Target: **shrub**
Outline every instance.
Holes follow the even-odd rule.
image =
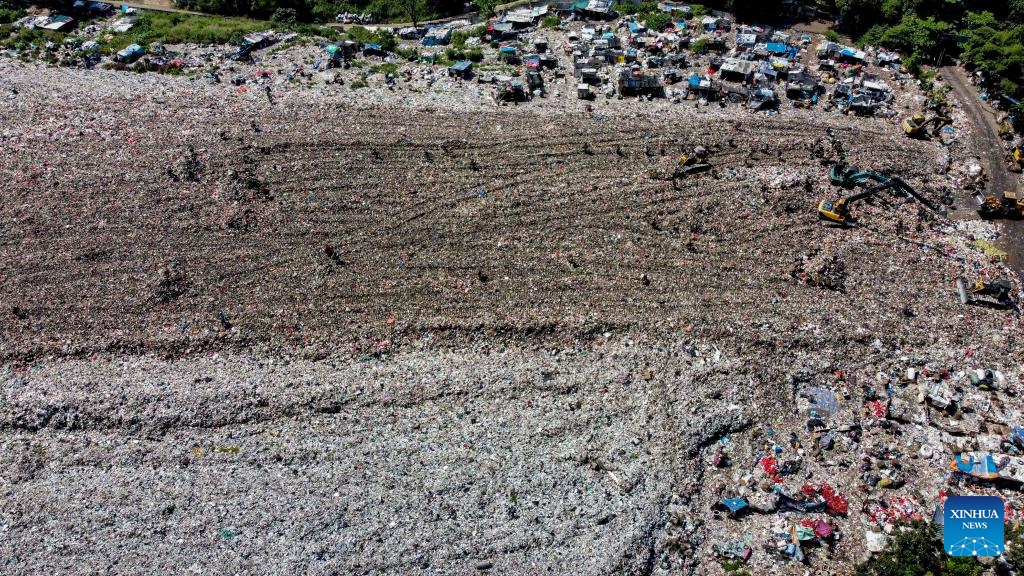
[[[484,57],[483,51],[479,48],[473,48],[466,53],[466,57],[471,61],[477,63],[482,61]]]
[[[883,550],[868,561],[857,565],[854,572],[855,576],[924,576],[928,575],[969,576],[978,576],[982,571],[977,559],[968,557],[957,558],[947,556],[942,547],[942,541],[934,526],[919,521],[906,526],[901,530],[894,530]]]
[[[615,5],[616,11],[623,15],[645,14],[658,12],[658,6],[657,2],[649,2],[633,3],[623,2]]]
[[[663,12],[653,12],[645,15],[643,19],[644,25],[649,29],[653,31],[662,31],[672,24],[672,16]]]
[[[555,14],[549,14],[542,19],[541,24],[541,28],[552,29],[557,28],[561,23],[561,19]]]
[[[413,61],[417,60],[419,55],[419,51],[415,48],[399,46],[395,51],[397,55],[401,58],[409,61]]]
[[[295,24],[298,19],[297,11],[293,8],[283,8],[283,7],[275,10],[270,17],[271,21],[286,24]]]
[[[398,69],[398,64],[394,62],[387,62],[372,66],[368,69],[370,73],[377,73],[386,74],[397,75]]]
[[[461,50],[457,49],[453,47],[448,47],[444,53],[444,58],[449,61],[454,61],[463,60],[467,59],[465,53]]]
[[[21,9],[16,9],[0,8],[0,24],[12,23],[26,16],[27,14],[25,10]]]
[[[840,38],[838,33],[834,30],[830,29],[825,32],[825,37],[828,41],[835,42],[839,42]]]

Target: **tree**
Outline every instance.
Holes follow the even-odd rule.
[[[277,8],[269,18],[274,22],[286,24],[295,24],[298,19],[297,11],[293,8]]]
[[[417,27],[421,19],[425,18],[430,11],[430,7],[427,0],[393,0],[394,12],[407,18],[413,27]]]
[[[1024,0],[1007,0],[1007,19],[1014,24],[1024,24]]]
[[[497,0],[474,0],[474,3],[482,14],[486,16],[490,16],[494,14],[494,9],[500,2]]]
[[[884,549],[870,560],[855,567],[855,576],[977,576],[982,572],[977,559],[969,557],[961,558],[950,557],[945,554],[937,531],[934,526],[918,521],[892,533]]]
[[[646,27],[651,30],[660,32],[672,24],[672,19],[669,14],[662,12],[653,12],[644,16],[643,21]]]

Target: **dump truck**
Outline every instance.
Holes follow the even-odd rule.
[[[936,134],[945,126],[951,123],[951,119],[947,117],[937,115],[926,118],[923,114],[918,113],[902,121],[902,128],[906,136],[914,138],[928,137]]]

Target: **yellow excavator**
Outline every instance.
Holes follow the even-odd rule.
[[[914,138],[918,138],[937,134],[941,128],[951,123],[951,119],[947,117],[937,115],[927,118],[922,114],[918,113],[902,121],[902,128],[906,136]]]
[[[1018,144],[1008,151],[1005,159],[1007,164],[1008,169],[1012,172],[1020,172],[1024,171],[1024,145]]]
[[[874,186],[852,195],[843,197],[833,200],[822,200],[818,208],[819,218],[843,224],[849,224],[853,219],[851,215],[850,208],[853,203],[887,189],[897,186],[900,181],[898,179],[892,178]]]
[[[1011,295],[1012,284],[1007,278],[998,278],[987,282],[979,279],[971,283],[961,276],[956,282],[957,293],[962,304],[969,304],[985,306],[996,308],[1009,308],[1013,306]]]
[[[1017,192],[1010,191],[1004,191],[1001,199],[991,195],[982,197],[979,193],[976,197],[979,204],[977,211],[983,219],[996,219],[1000,218],[1017,219],[1024,218],[1024,201]]]

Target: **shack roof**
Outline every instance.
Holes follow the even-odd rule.
[[[755,67],[755,63],[751,61],[738,59],[739,58],[728,58],[723,63],[720,69],[722,72],[737,73],[747,75],[753,72]]]
[[[756,34],[737,34],[737,44],[743,46],[751,46],[756,44]]]

